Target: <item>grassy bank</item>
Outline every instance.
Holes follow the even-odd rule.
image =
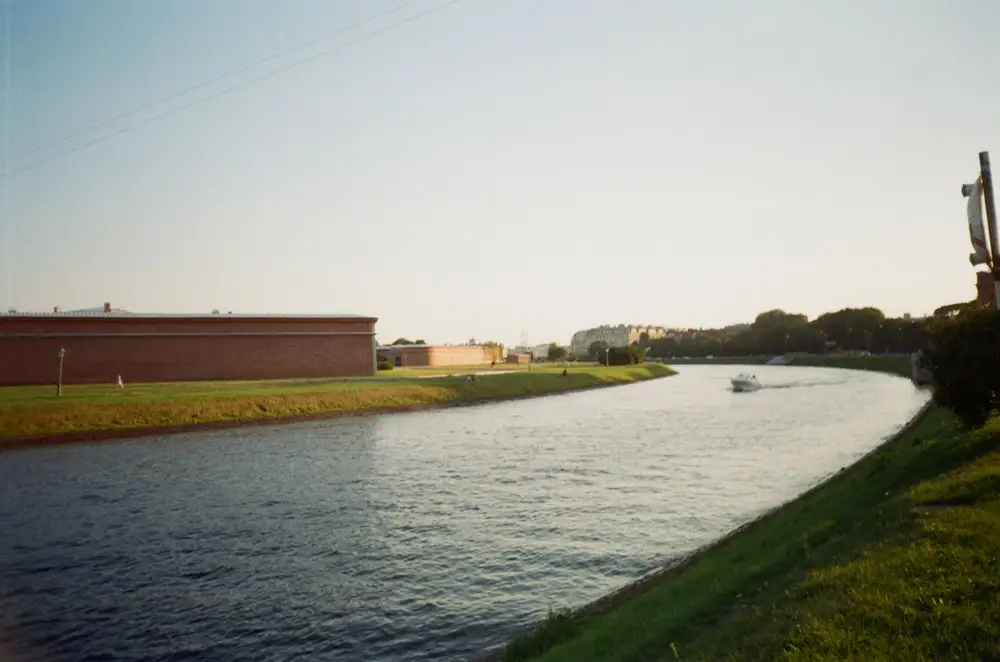
[[[765,356],[720,357],[709,358],[705,357],[677,358],[664,359],[668,365],[725,365],[763,365],[774,357],[770,355]]]
[[[511,643],[501,656],[506,660],[617,660],[879,660],[1000,659],[1000,498],[1000,420],[974,432],[961,432],[951,414],[932,405],[924,416],[876,452],[790,504],[749,525],[673,568],[578,616],[555,614],[537,631]]]
[[[671,375],[674,371],[657,363],[637,366],[609,367],[589,366],[569,367],[567,376],[561,376],[561,367],[554,366],[501,373],[468,381],[465,376],[421,378],[435,375],[411,371],[396,371],[396,377],[329,381],[225,382],[163,384],[134,384],[121,391],[104,385],[64,387],[63,397],[56,397],[53,387],[0,387],[0,445],[27,438],[93,431],[116,431],[168,426],[182,426],[352,412],[377,411],[381,409],[435,406],[542,395],[646,380]]]
[[[883,372],[910,378],[912,369],[910,355],[839,356],[835,355],[815,355],[796,358],[790,367],[801,366],[826,367]]]

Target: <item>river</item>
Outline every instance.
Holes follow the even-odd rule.
[[[17,646],[26,659],[38,661],[241,660],[461,660],[501,642],[554,608],[579,606],[631,581],[648,569],[692,550],[808,488],[874,447],[918,410],[929,396],[905,380],[873,373],[814,368],[753,367],[765,389],[736,395],[727,389],[732,366],[684,366],[676,377],[609,389],[475,407],[9,451],[0,456],[0,648]]]

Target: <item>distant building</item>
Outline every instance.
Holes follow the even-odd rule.
[[[651,325],[628,325],[623,324],[615,326],[606,325],[576,332],[571,339],[570,351],[580,356],[585,356],[594,342],[604,342],[610,347],[626,347],[640,340],[644,332],[648,334],[649,340],[665,338],[671,331],[663,326]]]
[[[506,363],[511,364],[525,364],[530,363],[531,359],[531,355],[528,353],[520,353],[512,352],[507,355],[506,359]]]
[[[534,346],[531,350],[530,354],[531,353],[535,359],[543,360],[548,358],[549,351],[551,343],[547,343]]]
[[[378,355],[387,357],[398,367],[415,367],[456,366],[485,364],[501,360],[500,348],[477,345],[440,345],[410,344],[408,345],[397,345],[381,346],[377,348]]]

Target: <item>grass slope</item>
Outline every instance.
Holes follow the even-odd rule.
[[[835,355],[813,355],[796,358],[790,367],[802,366],[807,367],[830,367],[844,369],[864,370],[889,373],[908,378],[913,374],[910,355],[841,356]]]
[[[0,388],[0,446],[5,441],[71,432],[130,429],[157,426],[177,426],[224,421],[241,421],[327,413],[377,410],[383,408],[434,405],[533,396],[647,380],[674,374],[672,370],[659,364],[612,367],[587,366],[570,367],[565,378],[559,366],[497,374],[468,381],[463,377],[417,378],[416,370],[404,372],[395,379],[377,378],[326,381],[224,382],[129,385],[124,391],[102,385],[65,387],[63,397],[56,397],[52,387],[24,387]]]
[[[1000,420],[974,432],[962,432],[951,415],[933,404],[922,418],[900,436],[818,488],[698,554],[690,562],[663,573],[600,612],[578,616],[555,614],[537,631],[510,643],[501,656],[505,660],[585,661],[694,660],[999,660],[1000,650]]]

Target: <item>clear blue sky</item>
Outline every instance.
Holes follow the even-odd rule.
[[[5,154],[14,173],[6,184],[0,272],[2,304],[27,310],[112,304],[140,312],[342,312],[377,315],[380,340],[418,336],[433,342],[460,342],[472,337],[514,343],[524,328],[531,342],[566,341],[575,330],[603,323],[634,322],[707,327],[743,321],[774,306],[811,315],[850,305],[876,305],[891,314],[919,313],[975,295],[960,185],[975,178],[978,151],[989,149],[1000,167],[1000,53],[1000,2],[889,0],[873,3],[622,0],[463,0],[453,6],[196,106],[187,105],[447,2],[420,0],[370,23],[25,157],[40,146],[399,5],[398,0],[18,0],[7,4],[12,38]]]

